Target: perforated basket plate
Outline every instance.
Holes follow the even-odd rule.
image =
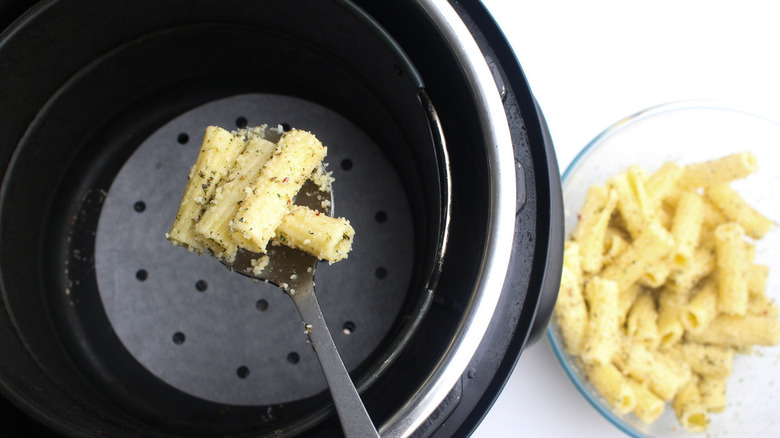
[[[119,172],[105,199],[96,235],[96,273],[101,297],[111,325],[129,352],[154,375],[181,391],[210,401],[238,405],[271,405],[313,396],[327,389],[314,353],[306,342],[302,322],[290,298],[271,284],[257,283],[229,271],[213,258],[193,254],[180,247],[172,247],[164,237],[172,222],[207,124],[232,129],[245,125],[282,124],[313,132],[328,148],[327,162],[336,179],[334,191],[335,214],[349,218],[357,232],[350,258],[332,265],[320,263],[315,274],[316,290],[327,321],[347,368],[353,370],[374,351],[397,317],[411,277],[413,254],[412,218],[401,180],[376,144],[355,125],[329,109],[304,100],[281,95],[247,94],[212,102],[181,115],[160,128],[139,147]]]

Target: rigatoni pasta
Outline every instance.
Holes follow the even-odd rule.
[[[726,347],[690,342],[681,342],[677,347],[683,360],[689,364],[693,372],[701,376],[727,378],[733,371],[733,362],[735,355],[735,350]]]
[[[723,314],[719,314],[709,324],[706,329],[695,333],[687,333],[685,338],[691,341],[740,349],[745,347],[758,346],[770,346],[780,344],[780,321],[775,317],[749,314],[741,317]]]
[[[718,158],[710,161],[689,164],[684,167],[684,171],[680,183],[681,186],[687,188],[698,188],[707,187],[723,183],[729,183],[735,180],[747,177],[758,169],[758,160],[752,152],[746,151]]]
[[[730,222],[718,226],[714,232],[718,273],[717,277],[718,287],[718,308],[719,312],[731,315],[744,316],[747,310],[748,298],[747,282],[745,277],[746,265],[746,255],[744,241],[744,232],[739,224]]]
[[[684,169],[675,162],[670,161],[665,163],[649,177],[646,183],[646,190],[648,202],[651,209],[658,210],[662,201],[669,196],[676,192],[678,182],[682,175]]]
[[[649,268],[669,254],[674,245],[673,239],[670,233],[657,222],[651,222],[631,244],[628,248],[619,255],[610,265],[605,267],[600,275],[604,278],[614,281],[617,285],[619,290],[624,290],[631,286],[645,274]]]
[[[698,332],[706,328],[709,324],[718,314],[717,301],[718,297],[716,280],[710,279],[704,282],[703,286],[696,291],[685,306],[680,316],[681,322],[686,330],[690,332]]]
[[[676,208],[671,227],[671,232],[675,240],[675,247],[673,251],[672,263],[683,268],[689,265],[698,246],[703,217],[703,202],[700,195],[693,191],[684,191],[680,197]]]
[[[621,371],[641,382],[645,382],[653,393],[665,401],[671,400],[692,375],[689,365],[683,361],[670,354],[654,349],[648,349],[645,345],[626,338],[618,354],[613,357],[614,362]]]
[[[236,214],[232,227],[237,238],[243,238],[252,244],[255,252],[264,252],[268,243],[274,236],[284,216],[288,214],[294,198],[308,177],[325,157],[327,150],[313,135],[304,131],[294,130],[282,136],[271,158],[266,162]]]
[[[585,296],[589,307],[588,324],[581,357],[586,363],[595,364],[609,364],[618,347],[619,335],[618,308],[618,297],[619,293],[617,284],[613,281],[596,277],[586,283],[585,290]]]
[[[745,273],[746,280],[749,293],[751,296],[760,295],[764,295],[767,285],[767,280],[769,272],[769,266],[758,264],[750,264]]]
[[[558,298],[555,309],[556,318],[561,322],[561,332],[567,350],[575,354],[581,354],[588,325],[588,309],[581,286],[582,278],[578,243],[571,241],[567,241],[564,246],[564,262]]]
[[[597,364],[589,368],[587,373],[588,378],[598,390],[606,399],[610,403],[617,413],[622,414],[630,412],[636,407],[636,398],[635,393],[627,378],[611,363],[604,364]]]
[[[208,127],[197,160],[190,173],[188,183],[173,225],[166,236],[172,244],[182,246],[199,253],[208,253],[219,259],[231,262],[235,257],[239,247],[254,253],[264,253],[269,241],[300,249],[332,263],[346,257],[351,248],[354,230],[347,219],[330,217],[316,210],[294,205],[293,201],[306,179],[311,179],[325,191],[330,190],[331,177],[325,173],[321,163],[327,150],[313,134],[295,129],[285,132],[280,128],[263,127],[247,128],[232,132],[213,126]],[[266,138],[267,130],[280,138],[275,144]]]
[[[651,423],[663,414],[665,407],[665,402],[648,388],[646,383],[640,382],[633,378],[629,377],[628,382],[634,394],[635,404],[632,413],[641,420],[646,423]]]
[[[690,379],[675,397],[672,405],[679,421],[686,430],[693,432],[704,432],[707,428],[709,424],[709,420],[708,409],[704,404],[700,393],[697,379],[695,377]]]
[[[195,227],[216,191],[217,185],[229,172],[238,156],[246,146],[245,142],[239,137],[219,127],[210,126],[206,129],[201,147],[197,159],[188,176],[188,182],[177,213],[167,237],[172,244],[186,247],[200,253],[210,251],[218,253],[224,249],[212,240],[203,240],[196,234]]]
[[[668,280],[665,286],[681,293],[687,293],[704,278],[710,275],[715,268],[715,256],[714,249],[702,246],[700,240],[700,245],[695,251],[693,256],[685,266],[674,264],[668,278]]]
[[[656,421],[669,401],[682,427],[697,433],[707,429],[711,413],[724,411],[727,379],[731,375],[735,356],[755,346],[780,345],[780,323],[777,304],[766,295],[768,267],[754,262],[756,241],[774,226],[773,222],[745,204],[743,199],[728,183],[747,176],[758,168],[754,154],[745,152],[706,162],[683,165],[667,162],[652,174],[635,165],[604,183],[589,189],[582,221],[565,245],[563,277],[555,314],[569,354],[575,355],[590,380],[619,414],[629,411],[646,423]]]
[[[708,187],[703,191],[707,197],[712,201],[729,220],[738,223],[746,232],[750,237],[759,239],[770,230],[773,224],[770,220],[757,211],[751,206],[728,184],[720,184]]]
[[[698,383],[698,389],[702,405],[706,408],[708,412],[715,413],[723,412],[726,407],[726,395],[727,377],[722,377],[702,376]]]
[[[643,274],[639,278],[639,283],[647,288],[654,289],[663,286],[666,282],[673,269],[673,254],[670,253],[646,267]]]
[[[195,225],[195,232],[210,244],[213,249],[217,244],[221,250],[217,255],[231,260],[237,251],[238,243],[233,237],[230,225],[246,196],[246,191],[254,181],[257,175],[276,148],[275,144],[259,136],[250,136],[246,142],[245,148],[239,154],[233,163],[232,167],[224,182],[218,186],[208,207]],[[242,246],[246,247],[246,242],[241,242]]]
[[[618,198],[617,203],[617,207],[621,214],[626,229],[632,237],[635,237],[644,230],[647,223],[651,219],[650,214],[650,203],[648,199],[645,185],[645,174],[639,171],[638,166],[632,166],[624,172],[620,173],[607,182],[607,187],[617,192]]]
[[[635,283],[626,289],[619,292],[618,301],[618,318],[620,326],[623,327],[627,319],[627,316],[636,299],[643,291],[643,287],[637,283]]]
[[[349,222],[322,214],[318,211],[301,206],[293,205],[282,219],[272,242],[303,250],[323,260],[336,261],[346,258],[351,246],[354,235],[354,230]]]
[[[688,298],[687,294],[682,294],[668,288],[662,288],[658,293],[658,328],[661,346],[667,348],[678,342],[684,336],[684,327],[680,317]]]
[[[611,264],[623,251],[627,249],[629,245],[628,241],[629,237],[621,230],[615,227],[608,227],[605,234],[605,238],[603,250],[604,253],[602,261],[603,264]]]
[[[617,192],[598,186],[593,186],[588,191],[575,233],[579,245],[582,270],[587,273],[598,272],[601,268],[604,255],[603,244],[610,218],[618,200]]]
[[[626,335],[638,342],[644,344],[652,349],[657,348],[661,341],[658,324],[658,313],[656,307],[655,301],[649,292],[644,292],[635,299],[626,319],[625,324],[625,329]]]

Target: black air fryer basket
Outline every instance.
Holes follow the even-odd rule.
[[[291,300],[275,287],[231,273],[213,259],[170,246],[165,238],[207,124],[233,129],[268,123],[312,131],[328,148],[328,169],[335,176],[335,212],[350,219],[357,232],[352,254],[345,262],[318,265],[315,278],[318,297],[338,348],[382,436],[456,436],[472,432],[500,392],[523,348],[540,337],[553,309],[561,267],[563,232],[559,173],[544,120],[507,42],[480,2],[346,0],[106,2],[94,0],[52,0],[31,4],[7,2],[4,10],[25,11],[0,34],[0,168],[4,174],[0,194],[0,396],[15,425],[42,436],[333,436],[342,433],[325,382]]]

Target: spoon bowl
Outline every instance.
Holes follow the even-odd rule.
[[[342,361],[325,321],[314,290],[314,274],[318,259],[313,255],[284,245],[270,243],[266,254],[255,253],[239,248],[236,257],[231,261],[221,260],[229,269],[256,280],[268,282],[280,287],[293,301],[302,318],[306,336],[317,356],[332,396],[343,431],[347,437],[378,437],[379,435]],[[296,204],[319,210],[328,215],[333,215],[333,206],[332,191],[323,189],[311,180],[307,180],[296,197]]]

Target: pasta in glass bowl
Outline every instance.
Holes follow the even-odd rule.
[[[744,436],[780,436],[780,423],[775,418],[780,409],[780,327],[776,304],[780,299],[780,205],[775,192],[780,186],[780,124],[749,113],[708,103],[686,102],[656,106],[630,116],[604,130],[576,156],[562,176],[567,243],[559,301],[546,333],[553,350],[569,378],[590,404],[622,431],[633,437]]]

